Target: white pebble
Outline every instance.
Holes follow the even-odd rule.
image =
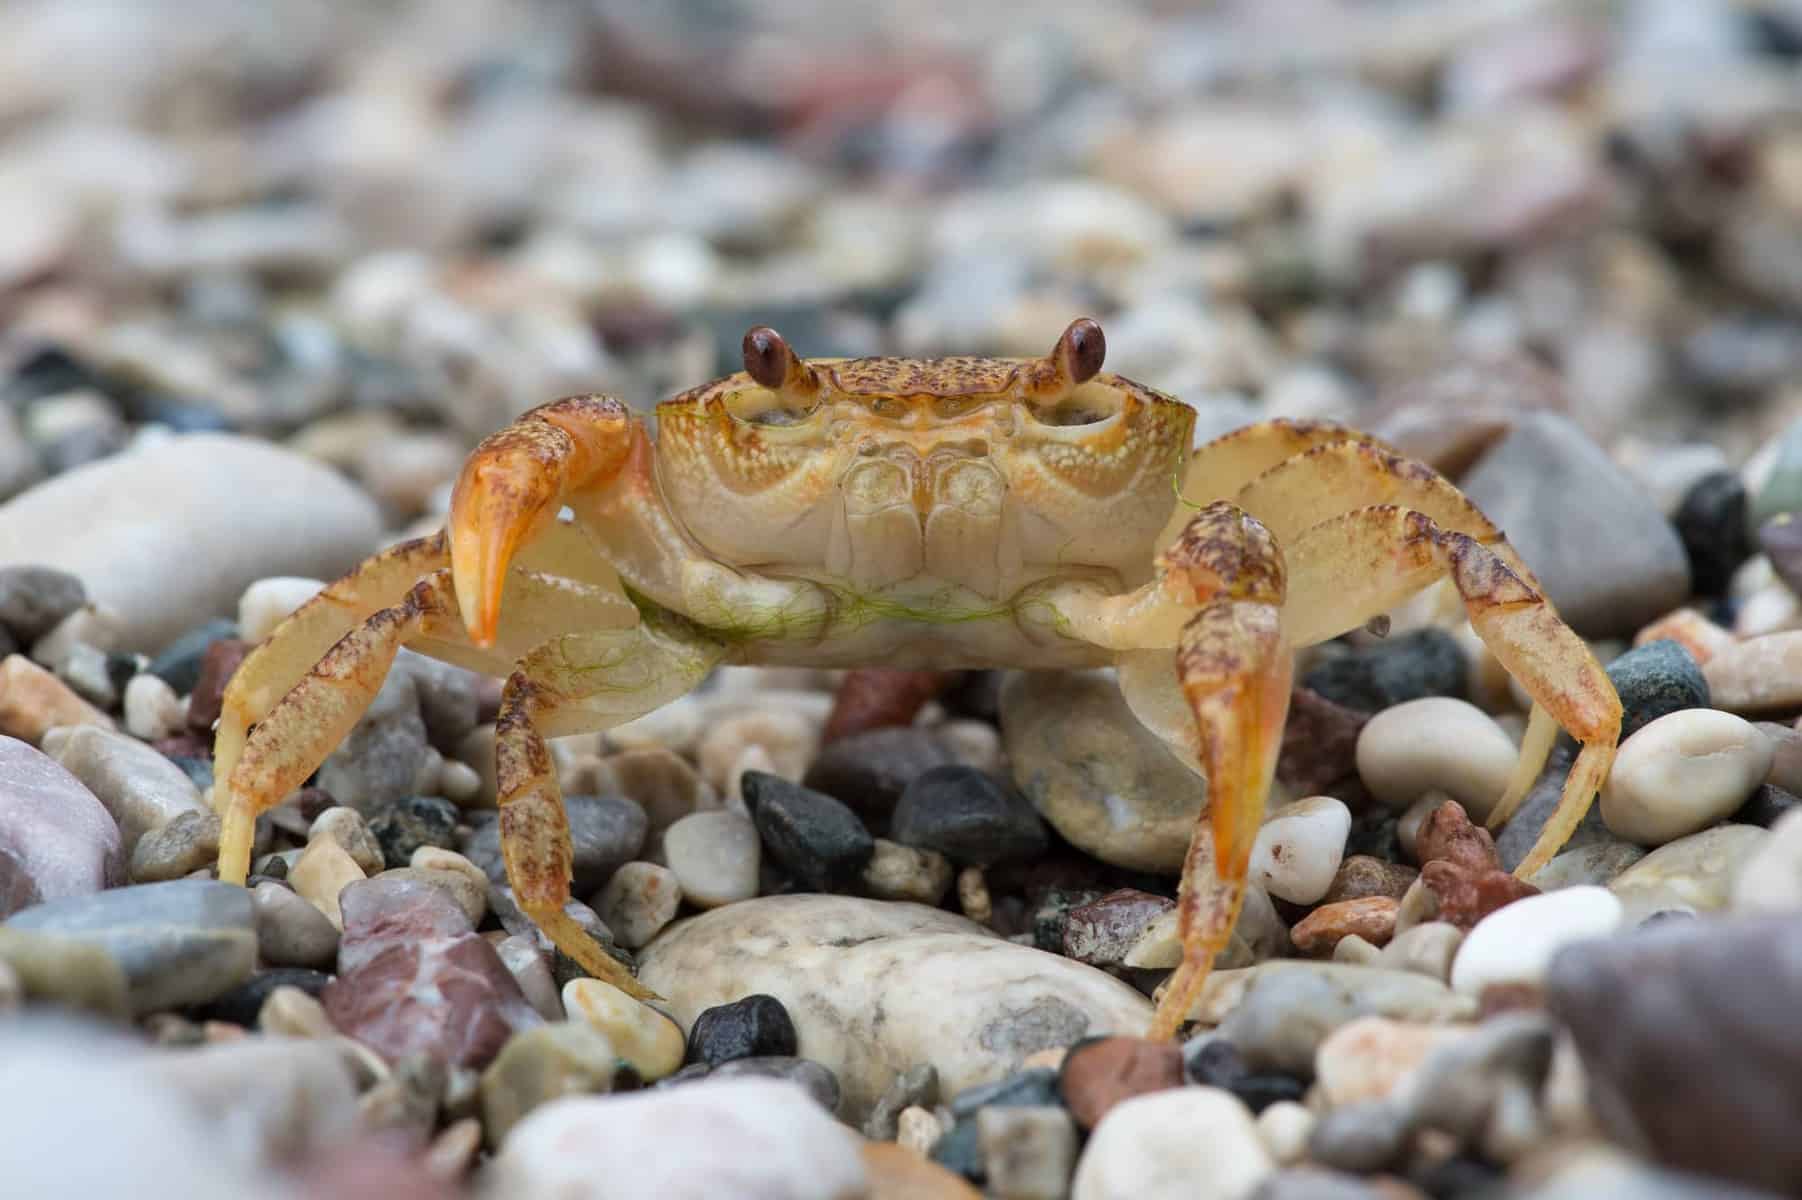
[[[1451,982],[1454,991],[1475,996],[1494,984],[1539,984],[1555,952],[1568,943],[1609,934],[1622,924],[1623,903],[1604,887],[1582,885],[1518,900],[1490,914],[1476,925],[1463,940],[1452,965]]]
[[[1301,1161],[1306,1155],[1308,1139],[1312,1132],[1316,1121],[1314,1114],[1303,1105],[1294,1101],[1282,1100],[1269,1105],[1256,1118],[1256,1127],[1266,1149],[1274,1161],[1280,1165],[1290,1165]]]
[[[127,730],[135,737],[145,741],[154,741],[170,736],[186,726],[186,705],[169,684],[157,676],[143,672],[133,677],[124,689],[123,708]]]
[[[793,782],[799,781],[819,748],[819,724],[787,708],[770,708],[741,712],[718,720],[702,737],[698,751],[698,760],[703,778],[724,794],[731,788],[747,747],[760,746],[767,752],[774,773]]]
[[[1356,763],[1360,777],[1376,798],[1397,809],[1406,809],[1428,791],[1438,788],[1460,802],[1473,820],[1481,823],[1503,794],[1516,762],[1517,748],[1494,720],[1471,703],[1448,697],[1427,697],[1393,706],[1371,717],[1360,733],[1356,748]]]
[[[1298,904],[1311,904],[1321,899],[1327,892],[1340,865],[1351,826],[1351,812],[1341,801],[1329,796],[1309,796],[1276,810],[1264,823],[1255,840],[1250,861],[1250,877],[1273,896]]]
[[[438,782],[439,792],[443,797],[460,806],[469,805],[481,795],[484,777],[476,769],[461,761],[453,759],[444,759],[440,766]]]
[[[633,950],[644,946],[675,918],[682,899],[680,883],[673,870],[651,863],[638,861],[627,863],[618,868],[603,889],[591,904],[621,944]]]
[[[302,577],[278,576],[260,579],[249,585],[240,596],[238,604],[239,636],[250,642],[259,642],[266,638],[278,624],[326,586],[322,581]]]
[[[683,897],[699,908],[714,908],[757,895],[761,845],[757,831],[751,819],[736,812],[716,810],[694,813],[675,822],[664,832],[664,856],[681,886]]]
[[[1630,736],[1619,748],[1610,776],[1601,791],[1601,814],[1610,831],[1623,838],[1645,845],[1660,845],[1703,829],[1735,812],[1763,782],[1772,765],[1776,748],[1770,737],[1742,717],[1711,709],[1685,709],[1657,718]]]
[[[115,649],[119,641],[123,622],[117,612],[109,606],[89,603],[71,612],[31,645],[30,655],[35,661],[54,670],[60,667],[76,646],[85,645],[103,652]]]
[[[1248,1110],[1232,1093],[1209,1087],[1179,1087],[1136,1096],[1110,1108],[1088,1142],[1075,1173],[1071,1200],[1242,1200],[1275,1168]]]
[[[1769,835],[1751,855],[1733,880],[1731,907],[1734,911],[1759,912],[1802,910],[1802,809],[1790,809],[1770,827]]]

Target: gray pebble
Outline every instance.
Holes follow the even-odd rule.
[[[268,964],[329,969],[335,963],[340,932],[325,915],[290,888],[274,882],[264,882],[253,888],[252,899],[259,954]]]

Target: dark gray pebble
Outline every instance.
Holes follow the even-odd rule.
[[[215,619],[189,630],[178,637],[151,660],[148,671],[166,681],[178,694],[190,694],[198,681],[202,659],[207,649],[216,640],[237,637],[237,625],[230,620]]]
[[[753,994],[731,1003],[710,1008],[697,1015],[689,1034],[686,1056],[690,1062],[703,1062],[715,1066],[731,1060],[775,1056],[794,1056],[797,1045],[796,1029],[786,1009],[778,999],[766,994]]]
[[[742,790],[765,848],[802,890],[825,892],[843,890],[854,883],[874,852],[874,838],[848,807],[832,797],[764,772],[746,771],[742,778]]]
[[[1623,740],[1652,720],[1682,709],[1709,707],[1710,689],[1701,669],[1689,651],[1673,639],[1659,639],[1631,649],[1614,659],[1607,667],[1607,673],[1619,694],[1624,709],[1620,736]]]
[[[970,766],[954,765],[931,768],[910,782],[894,812],[889,836],[899,843],[936,850],[958,864],[988,866],[999,862],[1036,858],[1046,851],[1050,840],[1042,819],[1023,795],[984,772]]]
[[[954,764],[956,760],[949,747],[931,731],[909,726],[877,728],[837,739],[824,746],[803,778],[803,785],[831,796],[849,806],[873,831],[887,829],[890,816],[909,783],[932,767]]]
[[[1409,700],[1432,696],[1463,697],[1467,692],[1468,662],[1453,636],[1439,629],[1426,629],[1385,639],[1374,645],[1348,648],[1308,669],[1300,684],[1335,703],[1361,712],[1376,712]]]

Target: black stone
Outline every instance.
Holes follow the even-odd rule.
[[[996,725],[999,720],[1001,687],[1006,674],[998,670],[971,670],[963,673],[961,677],[940,695],[939,702],[949,716],[983,721]]]
[[[1746,824],[1769,828],[1785,813],[1802,803],[1802,798],[1775,785],[1766,783],[1760,786],[1740,809],[1728,819],[1733,823]]]
[[[893,814],[889,835],[897,842],[938,851],[960,865],[988,866],[1003,861],[1031,859],[1043,854],[1050,842],[1043,821],[1023,795],[979,769],[960,764],[931,768],[909,784]]]
[[[1672,520],[1690,562],[1693,589],[1698,595],[1709,596],[1724,593],[1733,574],[1754,552],[1747,526],[1748,496],[1737,473],[1724,471],[1709,474],[1694,484],[1684,496]]]
[[[794,1056],[797,1048],[797,1033],[786,1009],[778,999],[766,994],[752,994],[732,1003],[709,1008],[697,1016],[690,1030],[686,1059],[716,1065],[732,1060],[774,1056]]]
[[[1306,1082],[1292,1075],[1276,1071],[1252,1071],[1235,1045],[1223,1039],[1212,1038],[1184,1048],[1184,1067],[1186,1075],[1194,1083],[1228,1090],[1240,1098],[1254,1114],[1280,1100],[1299,1100],[1306,1090]]]
[[[1410,700],[1431,696],[1463,697],[1467,691],[1468,662],[1461,648],[1450,634],[1438,629],[1426,629],[1407,634],[1397,635],[1370,646],[1348,648],[1309,669],[1300,684],[1335,703],[1361,712],[1376,712]]]
[[[58,346],[46,345],[29,353],[15,368],[4,389],[5,399],[17,408],[22,408],[39,399],[71,392],[90,390],[105,393],[107,389],[102,379],[92,370]]]
[[[0,567],[0,625],[5,627],[18,645],[27,647],[87,601],[85,589],[79,578],[68,572],[45,566],[20,565]]]
[[[842,801],[873,829],[887,829],[891,814],[909,783],[928,769],[957,762],[949,746],[931,731],[910,726],[880,728],[839,738],[825,745],[808,769],[802,784]]]
[[[459,808],[449,800],[435,796],[408,796],[387,804],[369,816],[368,826],[383,852],[385,865],[391,868],[409,865],[413,852],[424,845],[455,850]]]
[[[1467,1156],[1456,1156],[1435,1162],[1412,1174],[1412,1181],[1437,1200],[1464,1200],[1464,1198],[1499,1195],[1505,1175],[1500,1168],[1484,1161]]]
[[[1622,741],[1652,720],[1678,710],[1710,707],[1710,689],[1701,669],[1689,651],[1677,641],[1660,639],[1631,649],[1614,659],[1606,670],[1621,699],[1623,714],[1620,736]]]
[[[147,665],[148,660],[134,654],[119,652],[106,654],[106,670],[109,681],[117,693],[122,696],[131,679],[144,670]]]
[[[295,967],[276,967],[263,970],[244,983],[221,995],[194,1013],[197,1018],[229,1022],[248,1028],[254,1027],[263,1004],[274,989],[284,985],[297,987],[315,997],[319,996],[331,978],[328,974],[311,969]]]
[[[802,889],[821,892],[842,890],[855,882],[874,852],[874,839],[852,811],[839,800],[768,773],[747,770],[740,783],[765,849]]]
[[[198,681],[201,661],[207,649],[214,641],[237,637],[238,629],[233,621],[216,618],[181,634],[152,659],[147,671],[165,680],[178,694],[191,693]]]

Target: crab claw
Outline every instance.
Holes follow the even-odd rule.
[[[509,427],[485,439],[469,457],[453,491],[448,529],[453,588],[469,637],[479,647],[494,645],[507,571],[517,550],[545,523],[555,519],[568,493],[610,480],[628,458],[632,423],[624,405],[609,397],[587,396],[564,399],[528,412]]]

